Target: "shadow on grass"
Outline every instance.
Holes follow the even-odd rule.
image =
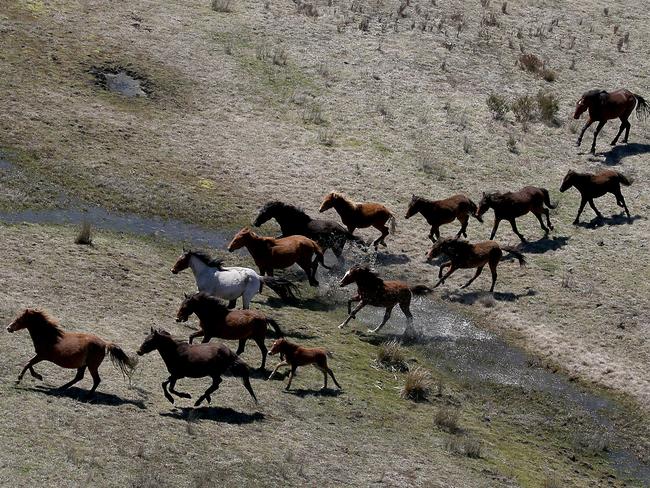
[[[378,252],[376,255],[376,264],[381,266],[385,266],[401,264],[405,264],[410,262],[410,258],[405,254],[397,254]]]
[[[522,243],[518,246],[518,250],[524,253],[541,254],[550,251],[554,251],[562,248],[567,245],[570,239],[568,236],[556,236],[551,238],[545,237],[535,241],[530,241]],[[503,260],[515,260],[514,256],[505,256]]]
[[[468,305],[472,305],[480,301],[492,298],[497,301],[508,302],[513,302],[520,299],[520,298],[534,296],[537,294],[535,290],[529,290],[525,293],[517,294],[510,292],[495,292],[491,293],[484,291],[478,291],[466,292],[455,290],[457,291],[449,291],[442,294],[441,297],[455,303],[459,303]]]
[[[161,416],[187,421],[206,420],[210,420],[215,422],[241,425],[262,421],[266,418],[262,412],[255,412],[251,414],[243,412],[239,412],[228,407],[182,407],[177,408],[173,411],[160,413]]]
[[[314,298],[308,298],[293,301],[293,302],[289,304],[298,308],[302,308],[314,311],[324,312],[331,311],[338,307],[336,303],[328,302]],[[278,298],[269,296],[266,302],[267,305],[272,308],[282,308],[287,306],[288,303]]]
[[[650,153],[650,144],[632,143],[621,145],[614,146],[610,151],[601,154],[605,156],[605,164],[610,165],[616,165],[620,163],[620,161],[626,157],[637,155]]]
[[[635,215],[628,218],[624,212],[608,217],[594,217],[591,221],[587,222],[579,222],[576,226],[589,229],[593,229],[601,227],[606,225],[609,226],[615,226],[627,224],[632,224],[634,221],[644,219],[641,215]]]
[[[342,394],[342,390],[329,388],[324,389],[296,389],[284,390],[284,394],[285,393],[304,398],[308,396],[312,396],[316,397],[320,396],[329,397],[337,397]]]
[[[64,397],[73,399],[83,403],[111,406],[133,405],[141,409],[145,409],[145,403],[141,400],[137,400],[125,399],[113,394],[96,391],[93,395],[89,395],[88,390],[84,390],[76,387],[71,387],[65,390],[61,390],[57,388],[50,388],[42,386],[29,387],[29,390],[55,397]]]

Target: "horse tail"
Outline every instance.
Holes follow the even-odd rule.
[[[113,343],[106,343],[106,349],[112,362],[120,371],[125,377],[131,378],[132,375],[138,362],[137,358],[127,355],[121,347]]]
[[[388,220],[390,228],[390,230],[389,228],[391,234],[395,234],[397,229],[395,216],[391,213],[390,212]]]
[[[525,258],[523,254],[517,250],[511,247],[507,247],[503,246],[501,248],[502,250],[515,256],[518,260],[521,267],[525,266],[527,264]]]
[[[282,300],[287,301],[296,300],[296,293],[300,293],[298,287],[290,281],[286,279],[267,276],[260,276],[261,281],[276,293]]]
[[[412,294],[417,295],[425,295],[429,293],[433,292],[433,289],[425,285],[419,284],[421,285],[416,285],[412,287],[410,287]]]
[[[284,337],[285,334],[283,332],[280,328],[278,323],[273,319],[267,317],[266,322],[266,323],[271,326],[274,330],[277,337],[279,338]]]
[[[544,202],[548,208],[553,209],[557,208],[557,204],[553,205],[550,201],[550,196],[548,190],[544,188],[540,188],[543,194],[544,198]]]
[[[331,267],[327,266],[324,261],[324,254],[321,247],[317,244],[315,242],[315,246],[314,251],[316,255],[316,257],[314,261],[319,263],[326,269],[331,269]]]
[[[637,102],[636,108],[637,118],[644,120],[650,113],[650,107],[646,101],[641,95],[633,94]]]
[[[630,178],[619,172],[617,172],[618,181],[624,185],[626,186],[630,186],[633,182],[634,181]]]
[[[468,199],[468,206],[470,211],[470,215],[482,223],[483,221],[482,217],[478,215],[477,214],[478,207],[477,206],[472,200]]]
[[[243,384],[257,405],[258,401],[250,383],[250,367],[240,358],[237,356],[230,367],[230,372],[235,376],[241,378]]]

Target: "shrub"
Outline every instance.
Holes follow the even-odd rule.
[[[381,365],[388,368],[404,372],[409,370],[408,364],[407,364],[404,350],[400,343],[396,340],[392,340],[381,343],[377,351],[377,362]]]
[[[320,144],[330,147],[334,145],[334,135],[333,131],[327,129],[323,129],[318,132],[318,140]]]
[[[499,120],[503,120],[505,116],[508,111],[508,103],[506,99],[496,94],[490,94],[486,101],[488,108],[491,112],[494,119]]]
[[[211,0],[211,7],[213,11],[227,13],[232,12],[232,0]]]
[[[318,17],[320,14],[316,6],[310,3],[302,2],[297,2],[297,12],[303,14],[309,17]]]
[[[512,104],[511,109],[517,121],[521,122],[525,125],[533,119],[535,107],[535,102],[532,97],[525,95],[517,98]]]
[[[78,234],[75,240],[75,244],[84,245],[92,245],[93,241],[92,240],[92,231],[90,223],[86,221],[84,221],[81,226]]]
[[[284,48],[280,47],[277,47],[274,51],[272,56],[272,60],[273,64],[280,66],[284,66],[286,65],[288,60],[288,56]]]
[[[466,438],[463,445],[465,456],[475,459],[481,458],[482,450],[482,444],[479,439],[471,438]]]
[[[526,71],[534,73],[538,73],[542,70],[544,66],[544,62],[540,58],[535,55],[531,53],[526,53],[519,56],[519,62],[520,68]]]
[[[312,123],[318,125],[326,124],[326,120],[323,115],[320,105],[315,103],[305,109],[303,113],[303,122],[308,123]]]
[[[439,427],[446,431],[451,433],[455,433],[460,430],[458,425],[459,413],[458,409],[453,409],[448,407],[444,407],[439,409],[436,413],[434,417],[434,423]]]
[[[407,373],[404,385],[400,393],[400,396],[405,399],[416,401],[426,401],[431,393],[431,377],[430,373],[421,367],[417,367],[417,368]]]
[[[537,95],[537,102],[539,114],[541,119],[546,122],[551,123],[556,120],[556,116],[559,110],[559,102],[557,98],[554,94],[545,92],[540,90]]]
[[[556,80],[557,76],[556,72],[553,70],[548,68],[544,68],[541,72],[541,76],[545,81],[549,82],[553,82]]]

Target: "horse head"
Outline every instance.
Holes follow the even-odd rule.
[[[249,227],[244,227],[236,234],[228,246],[228,251],[232,252],[245,246],[249,242],[251,238],[257,237],[257,235],[251,231]]]
[[[560,192],[565,192],[565,191],[573,186],[573,178],[576,173],[574,170],[569,170],[565,176],[563,180],[560,188]]]
[[[150,332],[145,338],[143,342],[140,346],[136,352],[140,356],[146,354],[158,348],[158,340],[161,335],[170,335],[168,332],[161,329],[155,329],[151,326]]]
[[[419,206],[422,200],[421,197],[415,196],[417,195],[412,195],[412,198],[409,204],[407,211],[405,215],[405,219],[408,219],[414,215],[419,211]]]
[[[319,208],[319,212],[321,213],[333,208],[336,201],[340,196],[340,195],[335,192],[330,192],[324,199]]]
[[[176,261],[174,265],[172,266],[171,271],[172,274],[177,274],[181,271],[188,268],[191,255],[191,250],[187,249],[184,246],[182,253]]]
[[[281,203],[282,202],[276,201],[272,201],[267,203],[259,210],[258,214],[253,223],[253,226],[258,227],[260,226],[275,216],[276,211]]]
[[[477,207],[475,214],[476,217],[479,218],[488,211],[492,204],[492,200],[495,195],[494,193],[489,193],[483,192],[482,197]]]

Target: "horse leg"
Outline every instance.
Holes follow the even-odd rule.
[[[413,316],[410,310],[410,298],[408,302],[404,301],[399,303],[399,305],[407,320],[407,325],[404,333],[405,333],[411,329],[412,329],[413,317]]]
[[[392,310],[394,306],[395,305],[393,305],[386,308],[385,314],[382,321],[380,325],[374,329],[368,329],[368,332],[373,333],[375,333],[379,331],[386,323],[389,319],[391,315]]]
[[[260,368],[260,370],[264,371],[265,370],[265,366],[267,355],[267,351],[268,351],[265,345],[264,338],[264,336],[261,336],[254,339],[260,350],[262,355],[262,362]]]
[[[338,328],[340,329],[347,325],[351,320],[355,318],[357,312],[361,310],[366,305],[362,300],[349,315],[344,322],[339,325]]]
[[[217,377],[212,377],[213,381],[212,385],[207,389],[201,397],[195,402],[194,406],[197,408],[204,399],[211,403],[211,396],[210,396],[213,392],[217,390],[222,380],[219,376],[215,376]]]
[[[379,244],[380,244],[385,247],[386,247],[386,245],[384,241],[385,237],[389,235],[389,228],[386,226],[382,224],[383,225],[375,225],[374,227],[381,232],[381,233],[380,237],[379,237],[373,241],[373,244],[376,250],[377,250]]]
[[[628,139],[631,126],[631,125],[628,119],[624,122],[626,123],[625,134],[624,138],[623,143],[628,143]]]
[[[361,301],[361,299],[360,295],[357,294],[348,300],[348,314],[352,313],[351,312],[351,305],[353,302],[357,302]]]
[[[267,381],[271,379],[273,377],[280,367],[290,364],[285,360],[283,360],[279,363],[278,363],[269,376],[267,380]]]
[[[455,237],[458,238],[462,235],[461,234],[465,237],[467,237],[467,235],[466,231],[468,223],[469,217],[466,213],[465,215],[458,218],[461,224],[461,228]]]
[[[614,146],[617,144],[619,138],[623,131],[626,126],[626,122],[628,122],[621,119],[621,124],[618,132],[616,136],[609,145]]]
[[[77,373],[74,379],[63,385],[58,388],[57,389],[57,390],[62,391],[67,389],[71,386],[75,384],[83,379],[86,367],[87,366],[84,366],[77,369]]]
[[[174,403],[174,399],[168,391],[166,386],[175,378],[171,375],[168,379],[161,384],[165,396],[173,405]]]
[[[493,292],[497,279],[497,268],[499,260],[495,260],[497,261],[490,261],[489,264],[492,276],[492,282],[490,290],[490,292]]]
[[[580,147],[584,134],[588,128],[592,125],[594,121],[590,117],[581,131],[577,141],[576,146]]]
[[[327,383],[328,377],[326,369],[314,363],[314,365],[317,369],[323,373],[324,379],[324,384],[321,390],[323,390],[327,389]]]
[[[236,307],[236,305],[237,299],[232,299],[234,300],[229,300],[228,307],[228,309],[232,309]]]
[[[526,242],[526,240],[523,235],[519,232],[516,226],[516,218],[515,220],[514,218],[510,220],[510,222],[513,232],[519,237],[522,242]]]
[[[490,238],[490,240],[493,240],[496,234],[498,227],[500,223],[501,219],[495,217],[495,219],[492,231]]]
[[[574,225],[578,225],[579,223],[579,218],[587,202],[587,199],[584,197],[582,197],[578,212],[576,217],[574,221],[573,222]]]
[[[624,198],[622,194],[619,189],[618,194],[615,194],[617,200],[617,204],[622,207],[625,211],[627,215],[628,219],[631,218],[630,213],[626,205],[626,203]]]
[[[294,376],[297,368],[297,365],[291,365],[291,370],[289,375],[288,382],[285,388],[285,390],[289,390]]]
[[[432,243],[434,243],[436,242],[436,238],[434,238],[434,233],[438,233],[438,229],[434,228],[434,226],[432,226],[428,235],[429,241],[430,239]]]
[[[484,265],[478,267],[475,274],[465,285],[461,286],[461,289],[467,288],[475,279],[479,277],[479,276],[482,272]]]
[[[89,391],[88,395],[92,395],[95,391],[99,385],[101,381],[101,379],[99,375],[98,370],[99,365],[94,365],[88,367],[90,373],[93,380],[93,384],[90,391]]]
[[[297,263],[303,270],[306,274],[310,285],[315,287],[319,286],[319,282],[315,278],[316,272],[318,265],[318,260],[312,263],[310,259],[302,260]]]
[[[593,201],[594,200],[590,198],[588,201],[588,202],[590,206],[594,211],[597,217],[602,219],[603,217],[603,216],[596,207]]]
[[[241,355],[244,351],[245,345],[247,339],[245,338],[239,340],[239,344],[237,349],[236,352],[237,355]]]
[[[541,213],[534,212],[535,217],[536,217],[539,222],[542,229],[545,233],[547,237],[550,231],[544,223],[542,217]],[[549,212],[546,209],[542,209],[541,212],[545,212],[543,211]]]
[[[550,217],[550,213],[549,209],[545,208],[543,208],[544,214],[545,214],[547,223],[547,227],[551,230],[555,229],[553,228],[555,227],[551,224]]]
[[[340,389],[342,389],[342,388],[336,379],[331,368],[327,367],[326,368],[327,373],[328,373],[331,377],[336,386]]]
[[[443,270],[444,268],[452,265],[451,261],[447,261],[447,262],[442,263],[439,268],[439,272],[438,277],[441,278],[442,278]]]
[[[454,263],[450,264],[450,268],[446,275],[440,278],[440,280],[432,287],[434,288],[438,287],[440,284],[444,283],[444,281],[458,268],[455,268],[453,264]]]
[[[202,336],[204,336],[205,332],[201,328],[201,330],[195,332],[191,334],[190,335],[188,339],[189,344],[192,344],[194,338]]]
[[[595,155],[596,142],[598,134],[606,123],[606,121],[600,121],[598,124],[594,133],[593,144],[592,142],[591,153]]]
[[[191,398],[191,395],[188,393],[178,391],[175,389],[175,385],[178,378],[174,378],[170,377],[168,387],[170,392],[181,398]]]
[[[16,380],[16,384],[20,383],[25,373],[28,369],[33,377],[37,379],[42,381],[43,377],[39,374],[34,371],[33,366],[38,363],[44,360],[37,355],[36,355],[26,364]]]

